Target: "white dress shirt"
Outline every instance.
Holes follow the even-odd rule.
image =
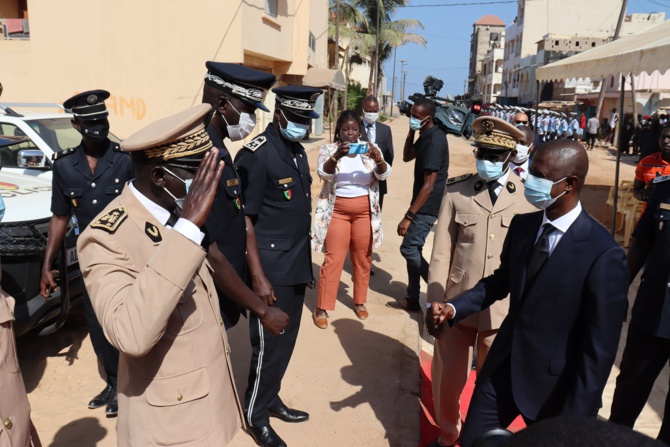
[[[513,162],[509,164],[510,169],[517,175],[522,179],[524,180],[527,178],[528,172],[529,163],[529,159],[526,159],[523,163],[519,164],[518,165]]]
[[[372,124],[368,124],[367,122],[364,122],[364,128],[367,134],[369,142],[376,144],[376,122]]]
[[[550,221],[547,217],[546,210],[545,210],[542,223],[535,238],[535,242],[536,244],[545,225],[548,224],[552,225],[556,230],[551,233],[548,237],[549,249],[549,255],[551,255],[559,242],[570,227],[576,220],[580,214],[582,210],[581,202],[578,202],[576,206],[569,212],[553,221]]]
[[[497,198],[499,196],[507,182],[510,173],[510,169],[508,168],[502,176],[492,182],[496,182],[494,192]]]
[[[158,221],[162,223],[168,228],[167,223],[170,217],[170,212],[149,199],[134,187],[132,180],[128,186],[133,194],[140,202]],[[184,218],[179,218],[173,228],[175,230],[198,245],[200,245],[204,239],[204,235],[196,225],[190,221]]]

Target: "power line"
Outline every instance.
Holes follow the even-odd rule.
[[[435,7],[446,7],[465,6],[484,5],[503,4],[518,3],[518,0],[502,0],[498,1],[488,1],[478,2],[456,3],[445,3],[425,5],[407,5],[403,7],[407,8]],[[533,0],[525,0],[528,1],[535,1]]]

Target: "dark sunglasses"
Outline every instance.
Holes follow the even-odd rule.
[[[528,124],[528,121],[515,121],[515,124]]]
[[[178,168],[186,171],[191,174],[195,175],[197,173],[198,167],[196,166],[172,163],[165,164],[165,166],[169,167]]]
[[[492,162],[496,162],[501,160],[504,155],[508,154],[509,150],[502,153],[494,152],[484,152],[476,148],[473,150],[473,154],[477,160],[484,160]]]

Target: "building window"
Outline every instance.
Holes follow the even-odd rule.
[[[316,40],[314,35],[310,30],[309,37],[309,48],[313,51],[317,50],[316,49]]]
[[[278,5],[278,0],[265,0],[265,14],[269,16],[275,18],[277,17]]]

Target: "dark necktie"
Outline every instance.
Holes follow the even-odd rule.
[[[549,237],[556,229],[553,225],[546,223],[540,236],[533,248],[530,255],[527,267],[526,278],[526,285],[532,282],[543,266],[550,254]]]
[[[495,203],[498,197],[495,191],[498,186],[498,182],[496,181],[492,181],[487,184],[488,186],[489,195],[491,200],[492,205],[495,205]]]
[[[168,221],[166,222],[166,226],[174,227],[178,219],[178,216],[173,212],[171,212]]]

